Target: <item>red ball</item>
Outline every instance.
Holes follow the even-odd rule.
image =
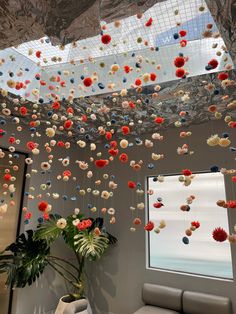
[[[187,40],[184,39],[180,41],[180,46],[182,47],[186,47],[187,43]]]
[[[72,174],[70,170],[66,170],[63,172],[63,176],[71,177]]]
[[[29,142],[28,141],[26,145],[29,150],[33,150],[36,146],[36,144],[34,142],[30,141]]]
[[[9,181],[11,180],[11,175],[7,173],[7,174],[4,175],[4,180]]]
[[[41,51],[36,51],[35,55],[36,55],[37,58],[40,58],[41,56]]]
[[[162,124],[164,122],[164,118],[160,117],[156,117],[154,121],[158,124]]]
[[[155,81],[157,76],[155,73],[151,73],[150,75],[150,79],[151,81]]]
[[[200,222],[196,221],[192,221],[194,222],[191,222],[191,226],[194,226],[196,229],[200,227]]]
[[[130,133],[130,128],[127,126],[122,126],[121,130],[122,130],[123,135],[126,135]]]
[[[152,231],[154,227],[154,223],[151,221],[150,221],[145,225],[144,230],[148,231]]]
[[[226,231],[223,228],[219,227],[217,229],[216,227],[213,231],[212,235],[215,241],[222,242],[223,242],[227,239],[228,235]]]
[[[142,84],[142,83],[141,79],[136,79],[135,82],[136,87],[137,86],[141,86]]]
[[[223,72],[218,75],[218,79],[222,81],[228,79],[229,75],[227,74],[229,73]]]
[[[132,189],[136,188],[136,183],[132,181],[128,181],[128,186],[131,190]]]
[[[101,41],[103,44],[109,44],[111,41],[111,36],[108,34],[104,34],[103,36],[102,34]]]
[[[192,171],[188,169],[184,169],[183,171],[182,169],[182,174],[186,176],[188,176],[192,175]]]
[[[115,141],[111,141],[110,144],[111,149],[112,148],[116,148],[117,146],[117,142]]]
[[[146,27],[150,27],[152,25],[153,21],[152,17],[151,19],[150,17],[149,19],[145,24]]]
[[[73,123],[71,120],[66,120],[64,123],[64,128],[66,129],[70,129]]]
[[[65,145],[63,141],[58,141],[57,144],[58,147],[64,147]]]
[[[120,162],[124,163],[128,162],[128,155],[124,153],[122,153],[119,157]]]
[[[26,115],[27,113],[27,108],[25,107],[20,107],[20,112],[22,115]]]
[[[41,201],[38,205],[38,209],[43,212],[45,212],[48,206],[48,203],[45,201]]]
[[[124,72],[128,74],[129,73],[131,69],[130,66],[126,65],[122,68],[124,68]]]
[[[185,70],[182,68],[178,68],[176,71],[176,76],[180,78],[182,78],[185,74]]]
[[[107,140],[110,140],[112,137],[112,133],[110,132],[106,132],[105,136]]]
[[[85,77],[87,78],[84,78],[83,82],[86,87],[90,87],[91,86],[93,82],[91,78],[89,77]]]
[[[98,168],[102,168],[108,164],[110,162],[107,160],[99,159],[101,160],[97,160],[96,159],[95,164]]]
[[[118,154],[119,150],[117,149],[112,148],[108,150],[108,153],[113,156],[116,156]]]
[[[179,33],[180,37],[182,37],[186,36],[187,32],[186,30],[180,30]]]
[[[56,110],[60,109],[60,103],[56,101],[54,103],[53,101],[52,108]]]
[[[210,65],[212,69],[213,69],[217,68],[218,64],[218,61],[215,59],[211,59],[208,63],[209,67]]]
[[[232,179],[232,181],[236,183],[236,176],[233,176]]]
[[[185,59],[184,58],[179,56],[180,57],[176,57],[174,61],[174,65],[179,68],[182,68],[180,67],[184,66],[185,62]]]

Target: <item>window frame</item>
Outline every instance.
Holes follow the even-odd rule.
[[[205,278],[222,281],[230,282],[234,282],[235,277],[233,248],[231,242],[230,245],[230,253],[231,257],[232,269],[233,278],[221,277],[210,275],[199,274],[197,273],[185,271],[175,270],[166,268],[154,267],[150,265],[150,232],[144,232],[146,233],[145,237],[146,265],[146,270],[150,270],[154,271],[165,272],[169,273],[189,276],[196,277]],[[148,196],[147,192],[149,189],[149,179],[152,178],[159,176],[157,175],[148,175],[146,176],[145,177],[145,201],[146,205],[145,222],[148,222],[150,219],[149,210],[150,212],[149,205],[149,194]],[[227,216],[229,231],[231,228],[231,217],[229,209],[227,207]],[[168,173],[166,174],[158,174],[165,177],[174,176],[179,176],[182,174],[180,173]],[[203,170],[201,171],[193,171],[193,174],[204,174],[211,173],[211,171],[209,170]],[[222,174],[224,178],[225,194],[228,199],[227,183],[227,180],[225,175]],[[217,171],[218,174],[221,171]]]

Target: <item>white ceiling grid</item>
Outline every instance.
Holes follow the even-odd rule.
[[[24,96],[28,99],[34,101],[38,100],[31,94],[32,89],[38,88],[40,97],[46,102],[53,100],[52,94],[57,94],[59,98],[67,97],[73,88],[75,97],[94,95],[113,91],[107,87],[109,83],[114,83],[114,91],[130,87],[141,73],[157,72],[157,83],[176,80],[173,59],[181,52],[190,58],[185,67],[189,72],[189,76],[193,76],[210,73],[204,69],[210,59],[217,58],[220,64],[214,71],[224,70],[225,64],[233,63],[230,57],[221,47],[225,44],[221,38],[203,38],[202,34],[208,23],[214,24],[213,31],[218,31],[204,1],[200,0],[168,0],[164,2],[158,3],[144,13],[141,19],[134,16],[123,19],[119,28],[115,27],[114,23],[107,24],[107,29],[105,33],[111,34],[112,40],[109,45],[103,45],[99,36],[77,41],[75,49],[71,44],[65,46],[63,50],[56,46],[52,46],[46,37],[36,41],[25,43],[16,48],[12,48],[0,52],[0,59],[4,55],[12,53],[17,59],[17,70],[24,68],[29,68],[27,79],[31,81],[26,90],[16,91],[19,95]],[[98,82],[104,85],[103,90],[96,84],[88,88],[83,87],[81,76],[92,76],[95,71],[98,75]],[[127,64],[135,69],[126,76],[122,70],[113,75],[108,75],[110,66],[115,63],[119,63],[120,69]],[[174,40],[172,35],[182,29],[187,30],[188,45],[184,48],[180,47],[179,40]],[[50,81],[51,76],[57,76],[60,70],[61,74],[61,80],[65,80],[65,87],[61,88],[59,84]],[[142,56],[145,61],[143,62],[141,72],[135,67],[137,56]],[[47,81],[47,86],[40,86],[38,81],[34,77],[36,73],[40,73],[41,79]],[[11,71],[12,62],[8,61],[4,65],[5,69],[4,73]],[[149,18],[153,18],[153,25],[147,28],[145,24]],[[35,51],[41,51],[41,58],[36,58]],[[158,47],[159,51],[150,51],[150,47]],[[51,61],[54,57],[61,58],[60,62]],[[156,64],[161,64],[161,70],[156,70]],[[87,62],[89,57],[95,58],[93,62]],[[222,54],[216,57],[216,51],[220,50]],[[105,62],[105,68],[100,67],[101,62]],[[142,43],[137,42],[138,37],[142,38]],[[212,44],[217,44],[217,49],[212,48]],[[7,87],[2,78],[3,88]],[[48,85],[55,89],[50,92]],[[62,75],[64,70],[70,75]],[[148,47],[144,44],[145,40],[149,43]],[[34,52],[29,55],[30,48]],[[146,85],[153,84],[153,82],[147,82]],[[203,12],[198,9],[204,7]],[[73,59],[74,65],[70,64]],[[132,53],[136,53],[133,58]]]

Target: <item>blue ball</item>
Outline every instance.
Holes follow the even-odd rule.
[[[175,40],[179,38],[179,34],[178,33],[175,33],[174,32],[173,37]]]
[[[65,202],[68,198],[68,196],[67,195],[63,195],[62,198]]]
[[[236,151],[236,147],[230,147],[230,149],[229,147],[230,151],[235,152]]]
[[[106,149],[110,148],[110,145],[106,143],[104,146],[105,150]]]
[[[127,79],[125,78],[123,78],[123,83],[126,83],[127,81]]]
[[[205,70],[209,71],[213,68],[209,65],[207,65],[206,67],[205,65]]]
[[[218,172],[219,171],[219,167],[217,166],[213,166],[210,168],[211,172]]]
[[[227,133],[223,133],[222,136],[224,138],[228,138],[229,136],[229,134]]]
[[[219,89],[215,89],[213,93],[215,94],[213,95],[217,95],[221,92],[220,91]]]
[[[80,190],[80,185],[77,185],[76,188],[76,190]]]
[[[84,75],[81,75],[80,79],[81,77],[81,80],[84,80]]]
[[[25,225],[29,224],[29,220],[27,218],[24,222]]]
[[[43,218],[41,217],[38,218],[38,223],[43,223]]]
[[[135,57],[135,53],[132,53],[131,56],[134,57]]]
[[[182,241],[184,244],[189,244],[189,240],[188,237],[184,237],[183,236]]]
[[[153,182],[157,182],[158,180],[157,176],[156,178],[155,176],[153,179]]]
[[[90,209],[94,206],[91,204],[89,204],[87,205],[88,209]]]
[[[73,85],[74,81],[74,78],[71,78],[70,80],[70,84],[71,82]]]
[[[155,47],[155,51],[159,51],[159,47]]]
[[[154,168],[154,164],[153,163],[149,163],[148,165],[148,169],[153,169]]]
[[[39,100],[38,100],[40,104],[44,103],[44,99],[43,98],[39,98]]]
[[[104,89],[105,87],[106,86],[102,83],[98,83],[98,87],[101,89]]]

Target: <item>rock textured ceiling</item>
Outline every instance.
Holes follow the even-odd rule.
[[[31,120],[32,114],[36,114],[41,128],[45,129],[53,125],[57,126],[58,134],[68,137],[68,134],[71,141],[75,141],[86,138],[85,140],[99,142],[105,137],[98,132],[100,126],[108,131],[113,130],[117,137],[121,136],[120,131],[122,125],[130,125],[131,135],[138,137],[144,134],[154,132],[158,132],[170,127],[175,127],[176,123],[186,128],[192,124],[197,124],[216,119],[215,114],[208,110],[209,106],[216,105],[217,111],[224,117],[229,114],[233,119],[236,119],[236,103],[235,99],[236,93],[235,83],[236,77],[236,73],[233,69],[230,73],[228,84],[224,85],[219,81],[216,74],[212,74],[189,78],[174,83],[170,82],[163,84],[156,98],[153,98],[153,87],[148,87],[139,94],[131,90],[126,98],[115,94],[111,95],[89,97],[82,100],[74,100],[73,103],[62,102],[60,109],[56,113],[59,118],[55,121],[52,117],[52,104],[42,105],[34,108],[31,103],[21,99],[19,103],[13,102],[14,97],[2,98],[2,104],[5,100],[6,107],[10,109],[13,114],[3,119],[12,119],[16,116],[20,117],[22,123],[28,125]],[[68,116],[68,107],[73,108],[74,114],[70,118],[73,122],[73,126],[68,133],[64,130],[60,130],[65,120]],[[158,116],[164,117],[165,121],[164,125],[158,126],[153,120]],[[27,115],[23,117],[19,114],[19,106],[24,105],[28,111]],[[121,105],[126,101],[135,104],[135,108],[125,108]],[[182,111],[186,111],[186,116],[183,118],[178,114]],[[82,121],[85,114],[88,121]]]
[[[100,20],[108,22],[127,17],[146,10],[158,2],[162,2],[165,0],[139,0],[135,1],[125,0],[39,0],[2,0],[0,8],[0,18],[1,22],[0,31],[0,49],[18,45],[23,42],[30,41],[41,38],[46,34],[50,39],[53,44],[65,44],[100,34]]]

